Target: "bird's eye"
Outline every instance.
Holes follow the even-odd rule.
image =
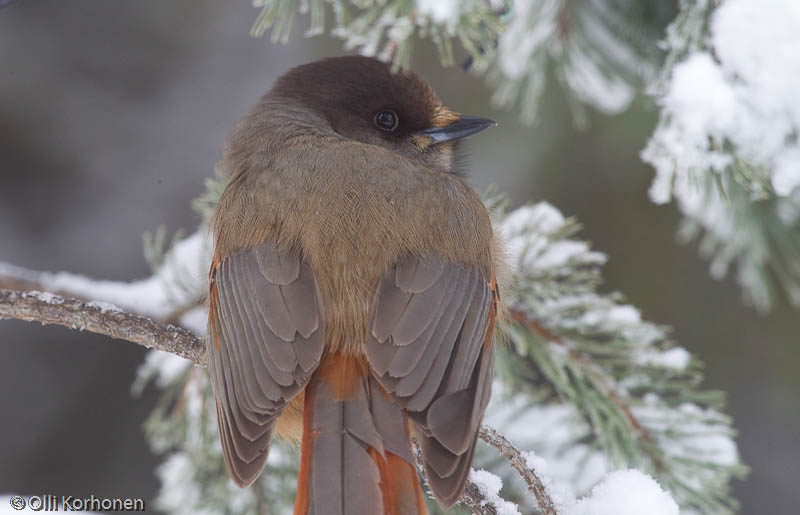
[[[375,126],[382,131],[389,132],[393,132],[396,130],[399,123],[399,119],[396,113],[391,110],[381,110],[374,115],[373,121]]]

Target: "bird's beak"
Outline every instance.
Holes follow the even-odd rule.
[[[446,126],[429,128],[421,131],[419,133],[430,138],[431,144],[436,144],[448,141],[462,139],[477,133],[491,126],[495,126],[498,124],[490,119],[470,116],[460,116],[460,118]]]

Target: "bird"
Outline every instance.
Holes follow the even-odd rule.
[[[207,363],[215,397],[220,440],[227,469],[235,484],[247,488],[262,473],[274,433],[300,442],[301,452],[294,514],[427,514],[411,441],[415,437],[428,484],[440,506],[454,506],[463,492],[473,459],[479,427],[490,396],[495,356],[494,327],[502,309],[497,279],[502,252],[487,209],[467,180],[458,157],[463,139],[496,124],[489,119],[462,115],[443,105],[433,88],[411,70],[393,70],[389,64],[366,56],[338,56],[300,65],[283,74],[234,127],[224,146],[219,167],[230,179],[216,206],[211,224],[214,254],[209,273]]]

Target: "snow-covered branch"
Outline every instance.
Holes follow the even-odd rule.
[[[529,463],[521,451],[516,447],[503,435],[488,426],[481,426],[479,433],[480,438],[499,452],[521,476],[536,499],[539,507],[543,515],[557,515],[555,505],[543,482]]]
[[[744,300],[763,312],[772,308],[781,289],[791,303],[800,308],[800,142],[800,104],[797,93],[800,88],[800,43],[800,4],[792,0],[780,0],[767,2],[696,0],[682,2],[682,11],[669,28],[666,46],[670,53],[659,84],[653,89],[661,111],[660,122],[641,157],[657,170],[649,195],[659,205],[674,200],[685,217],[678,235],[683,242],[698,240],[701,255],[710,260],[710,274],[718,279],[733,271],[744,292]]]
[[[173,325],[156,322],[149,318],[125,312],[113,305],[100,301],[85,301],[74,298],[63,297],[50,293],[35,291],[22,292],[13,290],[0,289],[0,319],[15,319],[46,324],[54,324],[105,335],[174,354],[200,365],[205,363],[205,343],[191,331]]]

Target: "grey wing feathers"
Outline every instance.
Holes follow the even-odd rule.
[[[214,276],[217,297],[212,312],[207,348],[208,365],[217,403],[218,422],[225,460],[232,478],[241,486],[248,485],[258,477],[266,461],[270,439],[277,419],[284,407],[306,384],[319,363],[323,349],[323,312],[321,298],[311,268],[297,257],[277,252],[272,244],[266,243],[255,250],[228,257],[219,264]]]
[[[386,276],[380,284],[371,308],[366,350],[371,369],[380,384],[408,413],[420,437],[428,480],[438,499],[446,506],[454,504],[462,492],[471,464],[479,425],[489,399],[494,363],[494,351],[491,345],[483,347],[488,328],[493,293],[488,283],[480,274],[434,258],[424,259],[410,258],[399,265]]]

